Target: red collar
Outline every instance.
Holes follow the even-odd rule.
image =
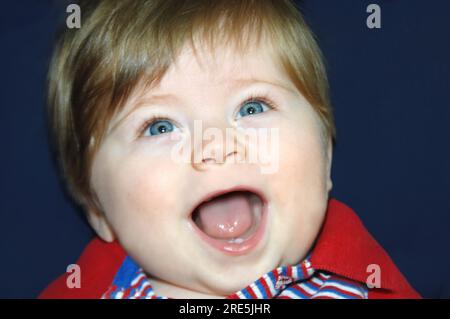
[[[341,276],[364,283],[369,274],[366,267],[371,264],[379,265],[381,270],[381,289],[375,289],[369,290],[369,298],[416,298],[420,297],[408,283],[384,250],[367,231],[358,217],[351,208],[334,199],[330,199],[324,222],[311,254],[311,264],[316,269],[328,271]],[[69,289],[66,284],[69,274],[65,273],[46,288],[38,298],[100,298],[111,283],[126,256],[125,250],[116,242],[107,243],[97,238],[90,242],[77,262],[82,270],[82,284],[80,289]]]
[[[330,199],[328,203],[328,207],[323,225],[315,245],[312,252],[311,261],[314,268],[328,271],[341,276],[364,283],[372,272],[366,268],[372,264],[378,265],[380,270],[381,280],[381,288],[396,291],[409,291],[411,288],[403,276],[385,251],[376,241],[367,230],[353,210],[349,207],[335,199]]]

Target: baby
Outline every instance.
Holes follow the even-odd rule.
[[[94,1],[80,2],[83,19],[81,29],[64,30],[55,50],[49,74],[50,119],[63,175],[71,195],[85,211],[90,224],[98,236],[88,246],[77,263],[80,268],[80,287],[70,287],[68,272],[54,282],[41,294],[40,298],[415,298],[420,297],[400,273],[386,253],[369,234],[351,209],[329,196],[332,185],[330,172],[335,131],[324,65],[314,37],[295,6],[287,0],[230,1],[226,0],[152,0]]]

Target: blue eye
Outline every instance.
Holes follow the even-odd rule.
[[[145,134],[145,135],[149,135],[153,136],[154,135],[158,135],[171,132],[175,129],[174,128],[173,124],[166,120],[157,120],[147,127]]]
[[[265,112],[268,108],[266,105],[260,102],[256,101],[252,101],[246,103],[241,107],[239,111],[239,115],[242,117],[259,113]]]

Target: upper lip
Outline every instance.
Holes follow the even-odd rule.
[[[197,208],[203,203],[208,201],[214,198],[228,193],[241,191],[246,192],[244,191],[255,193],[262,201],[263,206],[267,203],[267,199],[263,192],[260,190],[254,187],[245,185],[239,185],[230,188],[222,189],[209,192],[198,201],[196,202],[189,212],[189,216],[192,217],[192,215]]]

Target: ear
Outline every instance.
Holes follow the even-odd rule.
[[[327,183],[326,181],[327,187],[327,192],[330,192],[333,186],[333,183],[331,179],[331,170],[333,153],[333,149],[332,144],[333,144],[331,138],[329,138],[327,143],[326,158],[325,157],[326,165],[326,175]]]
[[[88,208],[87,211],[88,222],[95,231],[100,238],[107,242],[111,242],[114,241],[115,237],[113,230],[106,218],[105,214],[97,209],[93,208]]]

